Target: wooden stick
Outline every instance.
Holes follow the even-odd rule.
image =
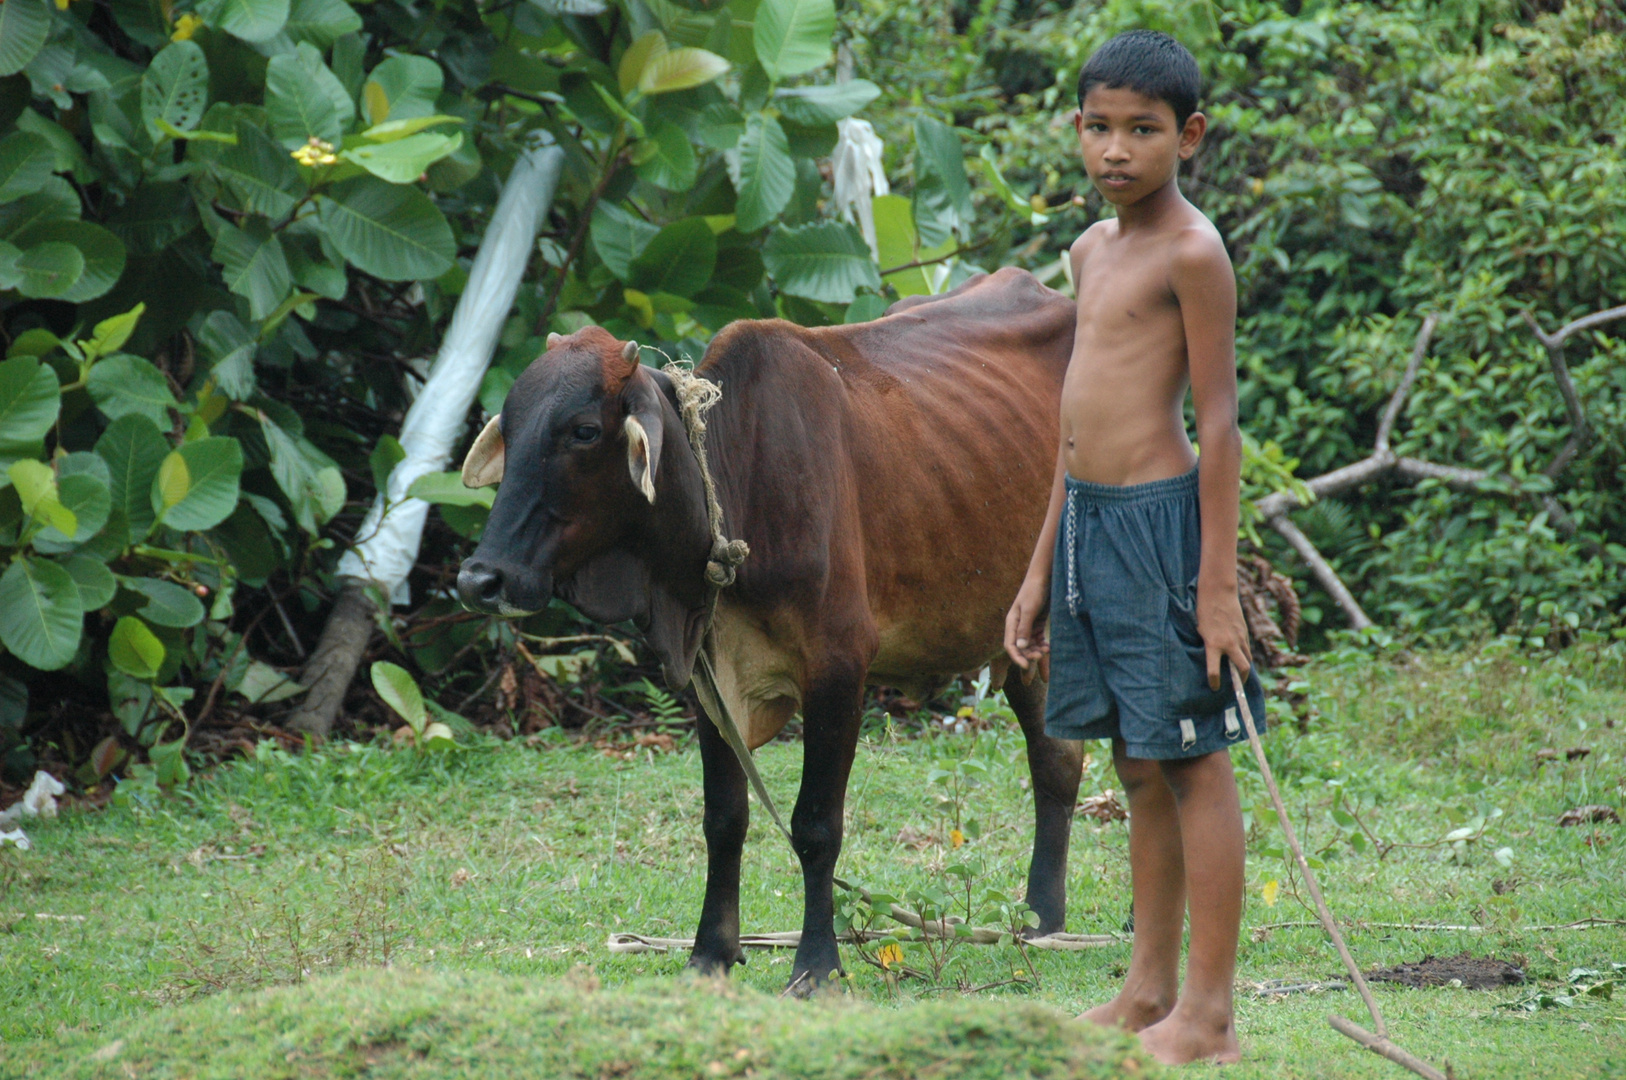
[[[1447,1075],[1401,1048],[1387,1039],[1369,1032],[1338,1014],[1330,1014],[1329,1024],[1336,1030],[1370,1050],[1430,1080],[1448,1080]]]
[[[1386,1024],[1365,980],[1354,960],[1334,919],[1300,845],[1266,757],[1242,681],[1232,669],[1232,682],[1236,700],[1249,740],[1286,838],[1300,869],[1322,925],[1332,940],[1371,1016],[1377,1031],[1375,1036],[1335,1014],[1329,1018],[1334,1028],[1364,1046],[1430,1080],[1448,1080],[1444,1074],[1402,1050],[1389,1041]]]

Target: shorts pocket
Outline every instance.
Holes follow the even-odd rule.
[[[1207,674],[1207,650],[1197,624],[1195,609],[1196,590],[1194,584],[1179,594],[1169,594],[1164,634],[1164,681],[1167,705],[1166,718],[1173,720],[1191,717],[1208,717],[1220,712],[1229,700],[1230,690],[1229,672],[1222,671],[1222,685],[1218,692],[1209,688]]]

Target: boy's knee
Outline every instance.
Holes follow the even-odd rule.
[[[1115,771],[1127,796],[1132,798],[1150,786],[1161,788],[1165,785],[1164,775],[1159,762],[1151,760],[1132,758],[1116,752],[1114,758]]]

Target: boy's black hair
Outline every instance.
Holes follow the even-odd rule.
[[[1200,72],[1195,58],[1179,41],[1161,32],[1138,29],[1117,35],[1096,50],[1083,67],[1078,80],[1078,99],[1080,109],[1089,90],[1098,85],[1111,89],[1127,88],[1146,97],[1166,102],[1174,111],[1177,126],[1182,127],[1196,109],[1200,91]]]

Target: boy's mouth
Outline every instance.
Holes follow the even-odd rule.
[[[1103,173],[1099,178],[1099,183],[1112,188],[1123,188],[1134,182],[1134,177],[1120,172]]]

